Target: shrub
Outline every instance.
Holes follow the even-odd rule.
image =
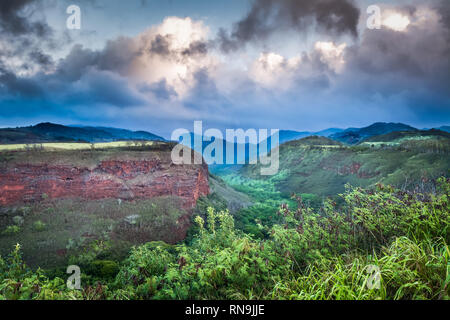
[[[19,226],[15,225],[11,225],[7,227],[3,232],[4,235],[13,235],[19,233],[21,230]]]
[[[33,225],[33,229],[38,232],[41,232],[45,230],[46,228],[46,224],[41,221],[35,221]]]
[[[119,266],[117,262],[108,260],[97,260],[92,263],[90,272],[91,271],[93,275],[97,276],[104,279],[110,278],[111,279],[115,277],[119,270]]]
[[[69,291],[64,280],[57,278],[51,280],[46,277],[40,268],[34,272],[27,267],[23,261],[19,243],[6,260],[0,259],[0,297],[9,300],[30,300],[34,299],[57,300],[71,300],[83,298],[83,293],[79,291]]]
[[[24,223],[24,218],[20,216],[14,216],[13,219],[13,223],[18,226],[22,226]]]

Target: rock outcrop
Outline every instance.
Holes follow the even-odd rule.
[[[32,161],[21,159],[20,153],[15,155],[15,160],[0,167],[0,205],[7,206],[23,203],[39,201],[43,199],[76,198],[91,200],[111,198],[130,200],[156,197],[161,196],[178,196],[182,201],[183,209],[192,209],[199,197],[209,194],[208,173],[207,165],[173,165],[170,158],[170,151],[126,151],[113,153],[105,151],[65,152],[57,156],[48,154],[47,161],[45,156],[46,152],[38,154]]]

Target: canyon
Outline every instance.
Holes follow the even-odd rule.
[[[11,224],[13,215],[7,213],[16,208],[29,207],[40,212],[39,206],[60,208],[56,203],[73,202],[77,208],[73,219],[86,221],[69,228],[78,230],[73,235],[78,238],[82,233],[91,236],[88,225],[91,219],[98,221],[113,221],[114,227],[110,237],[116,237],[121,229],[123,239],[133,241],[139,236],[137,243],[153,240],[162,240],[168,243],[177,243],[185,238],[190,225],[190,219],[199,198],[210,194],[208,165],[174,165],[171,160],[171,146],[163,144],[155,148],[128,148],[122,149],[78,151],[29,151],[11,152],[0,157],[0,207],[5,214],[2,221],[7,224]],[[129,216],[138,217],[148,215],[149,210],[159,212],[145,225],[128,223]],[[166,223],[160,231],[160,220],[167,221],[174,211],[178,212],[176,221]],[[55,225],[55,232],[64,231],[67,225],[65,217],[61,225]],[[25,222],[38,218],[24,216]],[[60,244],[56,249],[61,251],[64,246]],[[148,201],[155,201],[149,208]],[[41,215],[41,219],[51,219]],[[117,206],[110,206],[115,202]]]

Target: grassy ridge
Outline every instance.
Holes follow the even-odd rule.
[[[4,147],[5,149],[0,152],[0,166],[13,166],[17,164],[41,164],[64,165],[94,167],[102,160],[118,160],[122,159],[131,160],[139,160],[155,158],[161,159],[162,162],[171,163],[171,157],[170,152],[174,145],[173,143],[159,142],[137,142],[127,141],[125,142],[99,143],[98,144],[66,143],[49,144],[48,147],[42,146],[38,144],[23,148],[21,147],[16,150],[9,150],[9,145],[0,145],[0,149]]]
[[[4,144],[0,145],[0,152],[9,151],[22,151],[43,150],[50,151],[73,150],[83,150],[100,149],[115,148],[137,146],[151,146],[159,143],[160,142],[150,141],[135,142],[133,141],[114,141],[116,142],[93,143],[73,142],[51,143],[27,144]]]
[[[416,139],[401,142],[394,146],[383,145],[377,148],[365,145],[351,147],[340,145],[330,146],[330,140],[325,138],[304,139],[280,145],[280,170],[277,175],[265,180],[274,182],[274,187],[286,197],[293,193],[305,193],[314,194],[320,197],[336,195],[343,192],[347,183],[357,186],[368,187],[379,183],[383,183],[406,188],[413,188],[425,181],[429,181],[443,175],[448,175],[450,167],[450,139],[418,139],[416,134]],[[259,166],[246,166],[240,173],[245,177],[250,177],[254,179],[264,179],[259,176]],[[381,143],[372,140],[371,144]]]

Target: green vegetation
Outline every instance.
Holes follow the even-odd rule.
[[[389,184],[407,190],[432,191],[435,179],[450,172],[450,164],[448,157],[450,150],[450,140],[444,132],[433,130],[425,132],[418,131],[404,132],[395,132],[371,138],[370,143],[356,146],[346,146],[339,142],[323,137],[313,136],[285,143],[280,146],[280,169],[276,175],[263,178],[260,174],[260,166],[226,167],[215,169],[216,174],[231,187],[240,192],[249,196],[254,205],[240,210],[235,214],[236,226],[248,233],[264,239],[268,233],[257,226],[261,223],[270,226],[278,222],[276,212],[279,205],[285,202],[294,207],[296,205],[289,200],[292,194],[301,195],[305,203],[316,209],[320,208],[327,197],[332,197],[339,203],[343,202],[337,195],[345,191],[345,185],[349,183],[354,186],[372,188],[378,183]],[[392,140],[389,146],[388,141]]]
[[[46,228],[46,224],[39,220],[35,222],[34,221],[33,227],[35,231],[40,232],[44,231]]]
[[[296,204],[287,197],[283,197],[281,193],[275,189],[274,184],[280,176],[265,180],[247,178],[238,174],[229,174],[219,177],[226,183],[240,193],[248,195],[254,205],[242,208],[235,213],[235,217],[236,227],[244,232],[260,238],[267,238],[268,234],[266,229],[260,227],[261,224],[269,227],[274,225],[279,219],[277,212],[280,205],[284,203]]]
[[[368,144],[372,142],[379,142],[400,143],[409,140],[427,140],[431,139],[444,140],[450,138],[450,133],[444,131],[436,130],[432,130],[426,131],[400,131],[392,132],[387,134],[375,136],[364,140],[363,144]]]
[[[296,210],[285,204],[278,211],[279,222],[270,228],[261,224],[260,228],[268,228],[268,239],[257,239],[235,228],[233,217],[226,211],[219,212],[211,208],[207,209],[206,219],[199,216],[194,218],[199,230],[190,243],[171,246],[161,242],[152,242],[132,248],[127,258],[117,265],[110,259],[105,258],[105,253],[111,249],[107,242],[95,241],[75,260],[83,266],[82,291],[67,290],[63,278],[39,270],[31,271],[23,262],[19,244],[6,259],[0,259],[0,299],[296,299],[450,299],[450,251],[448,245],[450,238],[450,179],[440,178],[434,193],[407,192],[379,184],[375,191],[349,187],[341,197],[344,204],[340,207],[332,200],[327,200],[319,210],[307,206],[300,197],[295,197]],[[379,287],[372,285],[371,265],[380,270]]]
[[[156,240],[163,240],[169,243],[175,243],[179,229],[178,219],[187,213],[180,209],[178,197],[159,197],[148,200],[128,201],[120,201],[115,199],[91,201],[80,201],[76,199],[46,200],[28,207],[4,209],[0,215],[0,225],[9,226],[4,230],[0,230],[0,255],[6,255],[16,243],[20,243],[23,248],[23,256],[32,267],[56,268],[67,263],[67,259],[73,256],[79,256],[86,251],[92,252],[92,243],[100,241],[108,244],[110,253],[99,258],[94,256],[89,263],[95,260],[106,260],[123,259],[127,254],[130,248],[134,245]],[[15,222],[21,221],[20,226]]]
[[[244,179],[248,178],[265,181],[269,185],[273,185],[273,190],[280,192],[282,197],[289,197],[292,193],[314,195],[320,203],[324,197],[333,196],[343,192],[347,183],[354,186],[369,187],[380,183],[389,184],[403,189],[426,188],[432,187],[432,181],[441,176],[448,175],[450,168],[449,156],[450,148],[450,138],[408,140],[396,145],[390,146],[386,144],[377,148],[365,144],[351,147],[340,145],[333,147],[329,146],[328,138],[312,137],[290,142],[280,146],[280,169],[277,175],[264,179],[259,174],[260,166],[245,166],[235,175],[242,176],[233,179]],[[377,143],[373,140],[371,144]]]
[[[57,144],[59,148],[20,148],[16,151],[8,150],[9,145],[0,145],[0,169],[4,168],[13,167],[19,164],[36,165],[48,164],[49,163],[56,166],[60,165],[83,166],[90,168],[96,167],[101,161],[110,160],[123,160],[125,154],[127,160],[137,160],[160,159],[163,161],[171,161],[170,152],[173,149],[174,143],[158,142],[139,142],[128,141],[120,142],[91,144],[67,143]]]
[[[276,175],[263,178],[260,174],[260,166],[250,166],[222,168],[216,171],[220,178],[233,188],[251,198],[255,205],[239,210],[235,216],[237,228],[260,238],[267,238],[267,229],[262,229],[257,225],[262,224],[270,227],[279,222],[276,212],[279,205],[284,202],[295,208],[295,203],[289,202],[292,194],[300,195],[306,205],[318,210],[329,196],[340,205],[344,201],[336,195],[345,191],[346,184],[367,188],[373,188],[379,183],[388,184],[406,190],[414,190],[424,192],[433,192],[436,178],[449,173],[450,167],[449,157],[450,149],[450,140],[445,132],[431,130],[429,131],[393,132],[388,134],[371,138],[369,143],[350,147],[327,138],[314,136],[288,142],[280,146],[280,169]]]
[[[429,131],[391,132],[370,138],[356,146],[348,146],[324,137],[310,137],[280,145],[280,171],[274,176],[261,178],[259,166],[237,166],[220,168],[209,177],[211,194],[199,199],[191,214],[191,226],[183,243],[176,242],[184,236],[188,223],[187,212],[179,209],[178,197],[161,197],[148,200],[125,201],[114,199],[96,201],[52,200],[42,193],[42,202],[27,206],[0,209],[0,292],[0,299],[309,299],[450,299],[450,179],[438,177],[449,175],[450,140],[444,132]],[[18,163],[47,163],[92,166],[100,160],[122,157],[125,150],[127,158],[146,159],[151,151],[153,157],[170,157],[168,150],[173,146],[167,143],[137,144],[128,142],[124,144],[86,144],[87,149],[77,150],[81,144],[65,144],[66,150],[38,145],[21,150],[0,152],[0,166],[14,166]],[[67,265],[78,265],[82,272],[82,290],[69,290],[66,285]],[[380,271],[379,287],[373,285],[373,268]]]
[[[18,234],[20,231],[20,227],[15,225],[10,225],[3,231],[3,235],[8,236]]]

